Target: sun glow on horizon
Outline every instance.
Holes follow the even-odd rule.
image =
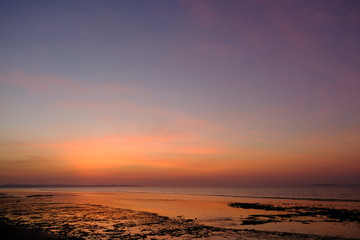
[[[2,3],[1,12],[0,31],[4,37],[0,39],[1,62],[0,73],[0,184],[13,183],[67,183],[163,185],[199,185],[203,186],[261,184],[307,184],[327,182],[343,184],[360,184],[360,87],[358,62],[360,36],[359,5],[352,1],[329,0],[326,5],[321,1],[301,3],[285,1],[270,4],[267,0],[229,2],[207,1],[139,2],[135,1],[107,2],[89,1],[87,6],[77,0],[34,4],[16,1]]]

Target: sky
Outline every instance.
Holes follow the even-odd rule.
[[[50,1],[2,0],[0,7],[0,184],[134,184],[148,186],[224,186],[306,184],[360,184],[360,0],[226,0],[156,0],[90,1],[78,0]]]

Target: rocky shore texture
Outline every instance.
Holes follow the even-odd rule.
[[[269,204],[249,203],[235,203],[237,202],[228,204],[230,207],[248,209],[259,210],[263,210],[273,212],[269,214],[254,214],[244,219],[242,225],[256,225],[268,223],[273,222],[300,222],[306,224],[317,221],[318,222],[336,222],[340,223],[349,222],[353,222],[360,225],[360,211],[358,210],[336,209],[324,207],[308,207],[300,206],[284,207],[274,206]],[[275,214],[274,212],[280,212]],[[303,218],[307,218],[306,220]]]
[[[323,240],[340,240],[345,238],[275,232],[224,229],[202,225],[191,219],[175,218],[170,218],[153,213],[110,207],[99,205],[85,204],[63,203],[52,201],[51,195],[30,195],[26,197],[21,197],[8,194],[0,194],[0,239],[8,240],[19,239],[27,240],[34,239],[70,239],[74,240],[85,239],[236,239],[253,240],[262,239],[273,240],[277,239],[290,240],[300,239]]]

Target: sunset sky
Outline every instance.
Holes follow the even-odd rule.
[[[7,0],[0,3],[0,184],[136,184],[150,186],[224,186],[298,184],[360,184],[360,0],[272,0],[190,0],[56,1]]]

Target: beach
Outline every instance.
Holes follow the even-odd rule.
[[[2,190],[0,213],[3,228],[8,236],[2,236],[3,239],[20,239],[10,237],[11,232],[31,231],[32,235],[41,234],[40,238],[36,236],[28,239],[45,239],[44,234],[50,239],[250,239],[360,239],[359,220],[359,202],[353,201],[323,201],[290,199],[233,197],[174,194],[123,192],[61,191],[18,189]]]
[[[246,240],[345,239],[360,239],[360,0],[132,0],[30,0],[0,0],[0,240],[63,239],[84,240],[127,239],[242,239]]]

